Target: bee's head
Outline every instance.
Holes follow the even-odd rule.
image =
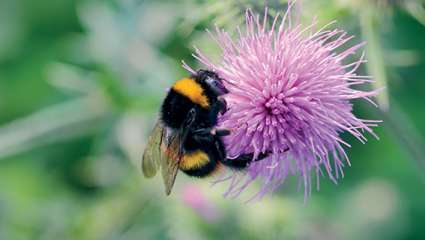
[[[228,93],[228,91],[225,87],[223,83],[223,79],[220,78],[215,72],[208,70],[198,70],[195,76],[196,81],[197,81],[203,86],[218,96]]]

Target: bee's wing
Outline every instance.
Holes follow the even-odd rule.
[[[142,162],[142,170],[145,177],[150,178],[155,176],[157,171],[161,165],[161,160],[163,154],[161,148],[162,139],[165,131],[160,122],[158,121],[155,126],[150,136],[143,155]]]
[[[146,177],[154,177],[159,167],[161,167],[162,176],[164,181],[165,189],[167,195],[170,194],[175,181],[178,170],[178,167],[183,155],[183,149],[182,145],[188,134],[189,130],[193,124],[196,117],[196,111],[192,108],[187,117],[183,127],[177,131],[173,131],[163,127],[160,122],[157,122],[150,138],[142,160],[142,168],[143,172]]]
[[[175,181],[178,170],[178,167],[183,155],[183,148],[182,144],[186,139],[189,132],[195,120],[196,116],[196,109],[191,109],[186,117],[183,125],[180,129],[175,132],[170,132],[166,131],[162,132],[167,136],[163,136],[163,146],[165,154],[162,156],[164,157],[161,162],[162,174],[166,190],[166,194],[169,195],[170,194]]]
[[[178,170],[178,168],[182,155],[181,145],[182,143],[181,139],[180,134],[170,134],[172,135],[163,138],[164,140],[161,147],[164,149],[161,161],[161,170],[165,188],[166,195],[170,194],[174,184]],[[163,132],[167,135],[166,131]]]
[[[142,160],[142,170],[145,177],[150,178],[155,176],[160,167],[165,187],[166,193],[168,195],[170,194],[175,181],[178,170],[178,166],[182,155],[181,144],[181,138],[179,133],[173,133],[162,126],[162,124],[158,121],[152,131],[145,149]]]

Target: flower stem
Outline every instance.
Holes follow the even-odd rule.
[[[367,10],[365,7],[360,15],[360,24],[362,33],[368,44],[366,44],[366,53],[368,57],[368,61],[367,66],[368,70],[375,79],[374,86],[375,89],[385,89],[377,96],[377,100],[380,106],[383,111],[387,111],[389,107],[389,102],[387,84],[387,76],[385,68],[385,64],[383,58],[383,53],[380,42],[378,30],[378,24],[376,14],[372,11],[377,10],[369,6]]]
[[[100,118],[108,112],[105,102],[99,95],[95,94],[89,96],[76,99],[49,107],[0,127],[0,159],[1,159],[51,143],[70,138],[88,131],[93,126],[88,123],[92,122],[96,124],[95,120]]]

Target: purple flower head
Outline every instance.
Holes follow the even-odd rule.
[[[327,30],[328,26],[316,31],[317,21],[306,27],[290,21],[291,4],[283,17],[276,16],[270,25],[266,17],[262,19],[248,10],[246,14],[246,30],[238,29],[238,36],[234,41],[226,31],[216,28],[216,34],[211,34],[222,49],[221,60],[215,64],[197,48],[195,57],[210,69],[219,74],[229,92],[225,97],[229,109],[220,119],[220,127],[231,129],[233,133],[224,139],[227,150],[228,158],[234,158],[244,153],[254,153],[255,159],[261,153],[270,153],[268,158],[251,163],[246,174],[234,173],[230,178],[230,186],[225,195],[236,196],[257,178],[263,183],[257,197],[277,189],[289,175],[298,176],[304,186],[306,195],[310,194],[312,172],[317,176],[317,186],[320,175],[326,175],[334,182],[343,175],[342,169],[346,163],[350,164],[343,146],[350,147],[339,135],[347,131],[362,142],[366,142],[364,131],[374,134],[370,127],[375,126],[378,121],[362,120],[353,115],[350,100],[360,98],[373,102],[368,98],[376,95],[376,91],[369,92],[352,89],[353,86],[371,82],[369,77],[356,75],[356,70],[365,60],[361,58],[346,65],[342,61],[357,51],[364,44],[358,44],[347,48],[343,47],[352,37],[342,30]],[[186,65],[188,71],[193,71]]]

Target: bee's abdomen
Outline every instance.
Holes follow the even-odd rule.
[[[208,155],[208,154],[201,150],[198,150],[191,153],[186,154],[183,156],[179,165],[180,170],[181,170],[187,174],[187,175],[197,177],[205,177],[210,175],[219,169],[219,164],[211,158]]]

